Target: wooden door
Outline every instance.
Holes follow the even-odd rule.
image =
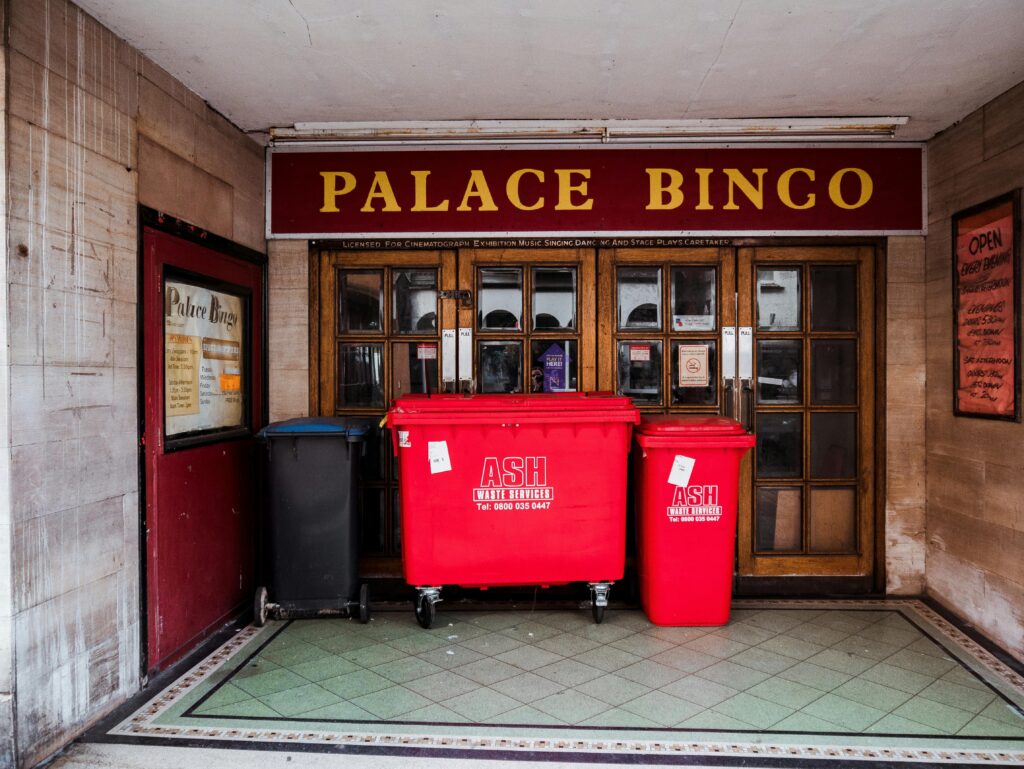
[[[456,301],[451,296],[457,280],[454,251],[324,251],[319,254],[318,326],[319,360],[316,394],[320,414],[365,417],[370,425],[370,436],[361,470],[361,573],[365,576],[394,576],[400,573],[401,536],[397,476],[389,432],[378,425],[393,399],[407,393],[440,393],[442,386],[442,336],[446,330],[453,333],[457,324]]]
[[[472,333],[472,381],[466,384],[477,393],[572,391],[596,390],[595,337],[596,326],[595,251],[588,249],[470,249],[459,251],[459,290],[471,292],[472,303],[459,305],[459,333]]]
[[[868,247],[777,248],[738,249],[738,326],[752,328],[751,377],[744,384],[743,416],[757,434],[751,473],[741,492],[738,559],[739,576],[779,576],[866,577],[872,575],[874,531],[874,250]]]
[[[253,434],[262,426],[263,256],[231,244],[203,245],[146,226],[143,231],[143,356],[144,398],[141,433],[145,467],[146,627],[147,671],[165,669],[251,604],[255,579],[254,545],[258,456]]]
[[[760,590],[745,577],[870,577],[873,565],[874,499],[873,473],[874,250],[869,247],[776,248],[738,249],[612,249],[599,253],[598,387],[630,396],[645,413],[715,413],[739,418],[758,435],[757,446],[741,463],[737,559],[738,589]],[[707,384],[685,374],[684,363],[692,350],[708,358]],[[775,580],[769,590],[788,589]],[[804,580],[800,589],[815,589]]]
[[[599,285],[600,309],[598,317],[599,389],[630,395],[642,411],[652,413],[732,413],[732,380],[722,383],[721,330],[735,325],[733,249],[705,248],[701,249],[612,249],[599,252]],[[707,361],[704,382],[686,373],[687,352],[702,352]]]

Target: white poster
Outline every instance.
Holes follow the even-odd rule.
[[[164,338],[165,400],[165,434],[168,438],[192,432],[245,426],[244,401],[243,299],[237,296],[177,281],[166,281],[165,286]]]

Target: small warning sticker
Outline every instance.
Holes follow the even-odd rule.
[[[421,343],[417,345],[417,360],[437,360],[437,344]]]
[[[629,356],[630,362],[646,362],[651,360],[651,346],[648,344],[631,344],[629,347]]]
[[[409,431],[405,431],[399,430],[398,433],[399,448],[411,448],[410,434]]]

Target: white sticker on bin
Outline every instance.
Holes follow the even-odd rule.
[[[689,485],[690,478],[695,465],[695,459],[682,455],[675,455],[668,480],[669,484],[677,486],[684,487]]]
[[[399,448],[410,448],[411,444],[409,431],[405,431],[399,430],[398,433]]]
[[[431,474],[435,474],[452,470],[448,449],[446,441],[428,441],[428,458]]]

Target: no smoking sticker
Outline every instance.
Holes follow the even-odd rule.
[[[679,345],[678,350],[678,387],[707,387],[710,381],[708,346],[703,344],[695,345]]]

